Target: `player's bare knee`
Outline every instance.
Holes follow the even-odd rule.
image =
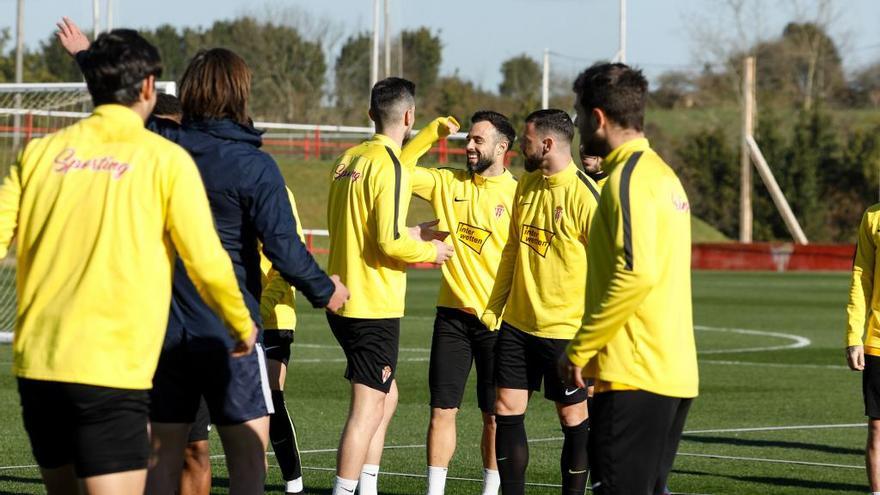
[[[559,419],[561,425],[569,427],[577,426],[584,422],[587,418],[586,404],[583,401],[582,403],[572,404],[561,404],[557,403],[557,412]]]
[[[495,432],[496,427],[495,414],[483,412],[482,415],[483,429],[486,431],[490,430]]]
[[[455,422],[459,408],[431,408],[431,427],[443,427]]]

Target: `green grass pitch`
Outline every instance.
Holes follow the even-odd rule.
[[[844,309],[848,283],[846,274],[795,274],[694,272],[693,280],[696,333],[700,353],[701,395],[693,405],[669,483],[673,492],[696,494],[820,494],[867,492],[862,456],[865,434],[859,375],[844,368],[843,347]],[[301,309],[287,391],[303,452],[307,492],[330,494],[338,438],[347,411],[348,385],[343,379],[344,360],[319,310]],[[407,314],[403,322],[399,371],[400,405],[388,435],[379,484],[381,494],[424,494],[425,450],[423,446],[428,417],[427,360],[439,271],[410,271]],[[11,347],[0,345],[0,415],[0,494],[35,494],[44,492],[21,423],[15,382],[10,373]],[[530,443],[529,494],[558,493],[561,433],[551,404],[536,394],[526,420]],[[480,491],[479,416],[472,382],[459,417],[458,450],[450,468],[447,494],[471,494]],[[212,434],[215,493],[226,493],[227,481],[218,438]],[[279,493],[283,487],[273,456],[267,482],[270,492]]]

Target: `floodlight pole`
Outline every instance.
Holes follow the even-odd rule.
[[[379,29],[380,7],[379,0],[373,0],[373,31],[371,61],[370,90],[378,80],[379,62]]]
[[[619,43],[618,62],[625,64],[626,62],[626,0],[619,0],[620,13],[619,26]]]
[[[391,44],[390,40],[391,36],[390,7],[390,0],[384,0],[384,71],[385,77],[391,77]]]
[[[742,128],[740,165],[741,173],[740,198],[740,231],[739,240],[743,243],[751,243],[753,232],[752,183],[752,172],[748,139],[754,134],[755,90],[755,58],[751,56],[744,58],[742,91],[743,95],[742,112]]]
[[[542,108],[545,109],[549,108],[549,72],[550,66],[549,55],[549,49],[545,48],[544,52],[543,61],[542,93]]]
[[[100,28],[99,24],[100,20],[100,0],[93,0],[93,35],[96,40],[100,32]]]
[[[15,82],[19,84],[23,82],[23,65],[24,37],[24,0],[17,0],[16,41],[15,66]],[[13,150],[17,153],[21,138],[20,130],[21,124],[21,117],[17,112],[13,119],[13,125],[14,129],[13,136]],[[18,110],[21,106],[22,102],[21,93],[15,94],[14,107]]]
[[[106,25],[106,29],[109,33],[113,28],[113,6],[114,0],[107,0]]]

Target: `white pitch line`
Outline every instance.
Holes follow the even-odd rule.
[[[291,362],[295,364],[335,363],[333,362],[344,363],[348,361],[344,358],[292,358]],[[397,362],[429,362],[429,357],[420,357],[418,358],[399,358]]]
[[[789,363],[772,363],[758,362],[740,361],[718,360],[706,360],[700,359],[699,363],[726,365],[751,366],[778,368],[796,368],[819,369],[849,370],[849,366],[837,365],[805,364]]]
[[[850,469],[865,469],[865,465],[853,465],[826,463],[803,461],[752,457],[729,456],[723,455],[690,453],[678,452],[677,456],[699,457],[726,460],[746,461],[768,463],[800,465],[820,467],[845,468]]]
[[[318,349],[334,349],[342,351],[340,345],[315,344],[294,343],[293,347],[311,348]],[[403,348],[399,348],[399,351],[404,352],[430,352],[430,348],[409,348],[405,347]]]
[[[694,330],[705,331],[724,332],[784,339],[792,341],[790,344],[756,347],[725,349],[714,349],[698,351],[698,354],[717,354],[759,352],[802,348],[811,345],[811,339],[794,334],[779,332],[735,328],[715,327],[700,325],[696,325]],[[294,347],[322,349],[339,349],[339,345],[293,343]],[[403,352],[430,352],[430,348],[423,348],[405,347],[398,349]],[[417,317],[420,318],[428,318],[433,319],[433,317]]]
[[[786,333],[734,328],[710,327],[708,326],[696,325],[694,330],[725,332],[779,338],[792,340],[793,343],[785,345],[757,347],[733,349],[719,349],[698,351],[698,354],[717,354],[755,352],[762,352],[778,350],[794,349],[806,347],[811,344],[811,340],[805,337],[793,334]]]
[[[796,430],[828,429],[843,428],[865,428],[867,423],[849,423],[845,424],[804,425],[780,426],[756,427],[716,429],[696,430],[686,431],[682,434],[691,435],[715,433],[730,433],[753,432],[773,431]]]

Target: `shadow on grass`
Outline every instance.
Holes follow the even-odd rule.
[[[42,485],[42,480],[38,476],[38,478],[7,475],[0,475],[0,483],[16,483],[29,484]],[[0,495],[29,495],[25,492],[15,491],[11,491],[3,489],[0,489]]]
[[[864,455],[864,449],[858,449],[811,443],[789,441],[750,439],[696,435],[692,435],[683,435],[682,440],[690,442],[708,444],[720,444],[740,446],[761,447],[773,447],[795,449],[808,450],[833,454]]]
[[[836,493],[864,493],[867,488],[867,484],[843,483],[780,477],[743,475],[739,476],[701,471],[685,470],[673,469],[673,473],[677,474],[701,476],[709,476],[728,479],[736,481],[783,487],[807,489],[812,490],[824,490]]]
[[[212,487],[221,488],[229,488],[229,479],[226,477],[212,477]],[[318,488],[306,486],[306,492],[310,494],[321,495],[332,495],[332,489],[326,488]],[[265,487],[265,493],[284,493],[285,486],[281,484],[267,484]],[[3,495],[3,492],[0,492],[0,495]]]

